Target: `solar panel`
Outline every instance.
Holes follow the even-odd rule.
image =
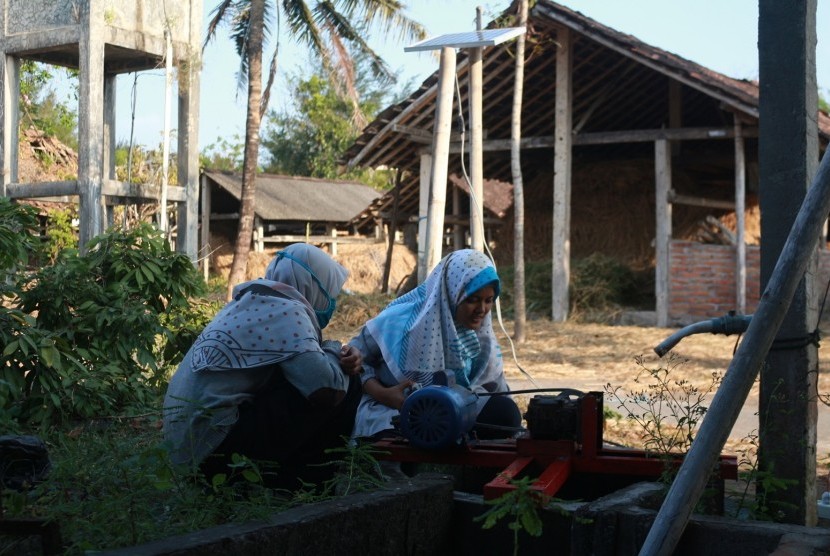
[[[471,48],[493,46],[503,43],[524,33],[526,27],[513,27],[511,28],[487,29],[458,33],[446,34],[424,40],[404,48],[404,52],[435,50],[447,47],[456,48]]]

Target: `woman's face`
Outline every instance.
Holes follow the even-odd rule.
[[[456,310],[455,319],[456,323],[461,326],[470,329],[476,330],[480,328],[486,315],[489,313],[495,300],[495,289],[491,286],[485,286],[461,301]]]

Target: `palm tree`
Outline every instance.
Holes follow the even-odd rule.
[[[388,38],[396,32],[400,39],[421,39],[426,35],[422,26],[403,15],[404,5],[396,0],[319,0],[312,3],[304,0],[222,0],[214,10],[208,29],[206,43],[214,37],[220,24],[229,20],[233,40],[241,61],[239,74],[240,84],[247,82],[248,89],[245,143],[239,225],[228,286],[228,298],[234,285],[243,280],[252,238],[256,172],[259,144],[260,123],[269,101],[271,88],[276,74],[279,44],[277,39],[265,87],[262,91],[262,53],[266,35],[270,33],[273,20],[276,15],[276,37],[284,33],[308,47],[312,55],[321,61],[332,81],[357,106],[353,58],[357,54],[366,56],[374,73],[387,79],[394,77],[383,60],[368,44],[361,34],[376,28]]]

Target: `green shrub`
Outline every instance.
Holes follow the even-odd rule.
[[[643,278],[615,259],[606,255],[596,253],[587,257],[573,260],[571,268],[571,281],[569,289],[570,313],[574,320],[607,322],[613,319],[623,306],[640,306],[643,302],[642,290],[648,291],[648,284],[643,284]],[[525,266],[525,285],[527,314],[529,318],[549,316],[551,304],[551,261],[528,261]],[[502,284],[500,297],[503,311],[512,317],[514,292],[514,268],[510,266],[498,269]]]
[[[70,248],[77,248],[78,244],[78,238],[72,226],[72,221],[75,211],[71,209],[63,209],[49,211],[46,234],[47,238],[47,243],[46,250],[49,256],[49,260],[54,263],[58,255],[63,249]]]
[[[605,321],[610,316],[619,313],[628,300],[632,299],[636,290],[636,282],[634,274],[629,268],[613,258],[599,253],[595,253],[587,257],[575,260],[571,270],[571,283],[569,289],[570,311],[574,318],[590,321]]]
[[[187,305],[189,297],[201,293],[205,284],[187,256],[173,252],[162,234],[146,223],[128,231],[110,231],[92,240],[84,254],[74,249],[63,249],[53,265],[46,266],[34,273],[14,292],[17,297],[14,309],[3,309],[0,320],[6,324],[2,333],[5,347],[0,362],[0,403],[15,419],[35,425],[120,412],[132,405],[149,403],[167,380],[158,357],[163,352],[168,362],[180,357],[166,345],[183,346],[164,325],[168,310],[175,315]],[[180,322],[178,330],[189,328]]]
[[[8,198],[0,197],[0,269],[4,278],[18,266],[25,266],[29,259],[31,254],[36,254],[40,248],[40,242],[38,238],[38,223],[36,210],[28,205],[22,205],[11,202]]]

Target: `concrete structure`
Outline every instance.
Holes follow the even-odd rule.
[[[153,69],[162,65],[169,51],[178,73],[178,187],[169,187],[168,201],[179,202],[177,248],[195,260],[197,254],[198,206],[198,116],[201,49],[202,0],[135,0],[128,2],[105,0],[6,0],[0,9],[0,126],[2,133],[0,160],[3,196],[14,198],[36,198],[62,196],[78,196],[80,206],[80,240],[82,246],[105,229],[106,206],[126,202],[154,202],[161,195],[148,187],[115,181],[115,79],[118,74]],[[19,71],[22,60],[31,60],[78,69],[80,85],[79,114],[79,167],[77,180],[43,183],[18,183],[17,171]]]
[[[450,555],[511,554],[514,547],[514,532],[507,527],[513,516],[504,519],[491,529],[483,529],[482,515],[493,507],[484,503],[481,496],[454,491],[451,477],[423,473],[411,479],[391,482],[381,489],[290,509],[259,522],[224,525],[138,546],[99,552],[111,556],[186,556],[279,554],[283,555],[340,554],[386,555],[391,554],[431,555]],[[519,554],[537,554],[633,556],[638,553],[655,515],[664,487],[657,483],[638,483],[592,501],[555,502],[539,512],[542,534],[535,538],[520,530],[518,540]],[[690,521],[675,555],[794,554],[826,554],[830,549],[830,529],[823,527],[806,527],[713,516],[695,515]]]

